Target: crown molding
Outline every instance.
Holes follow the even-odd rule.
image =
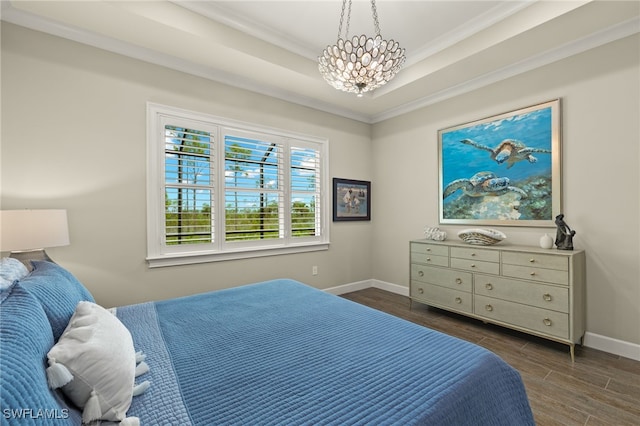
[[[362,113],[295,93],[266,85],[178,58],[107,37],[82,29],[58,23],[12,7],[9,2],[2,1],[0,13],[3,21],[64,38],[136,59],[238,88],[300,105],[335,115],[369,124],[374,124],[469,92],[517,75],[549,64],[640,32],[640,18],[634,18],[574,41],[465,82],[376,114]]]
[[[41,17],[12,7],[8,2],[3,1],[0,12],[1,20],[37,31],[63,38],[111,52],[192,75],[241,89],[282,100],[343,117],[370,124],[370,116],[348,109],[340,108],[333,104],[319,101],[299,94],[283,90],[225,72],[191,62],[186,60],[121,41],[79,28],[45,19]]]
[[[472,91],[558,61],[640,32],[640,18],[634,18],[574,41],[536,55],[476,78],[429,95],[412,102],[407,103],[370,117],[370,123],[376,123],[405,114]]]

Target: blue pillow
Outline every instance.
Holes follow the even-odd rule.
[[[5,299],[0,302],[0,349],[0,380],[2,387],[0,394],[0,417],[10,425],[36,424],[41,425],[56,425],[79,424],[79,415],[77,410],[71,408],[54,392],[49,389],[45,372],[46,354],[53,345],[53,334],[46,315],[38,300],[17,283],[11,287]]]
[[[96,302],[90,292],[68,271],[55,263],[44,261],[31,261],[34,268],[23,280],[19,281],[20,285],[33,295],[41,304],[52,328],[54,339],[56,342],[64,331],[77,306],[80,301]]]

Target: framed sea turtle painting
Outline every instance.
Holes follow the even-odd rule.
[[[554,219],[561,211],[561,122],[560,99],[550,101],[444,129],[438,131],[439,170],[439,223],[444,224],[496,225],[554,227]]]

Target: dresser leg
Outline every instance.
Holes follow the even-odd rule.
[[[572,342],[572,344],[570,344],[570,354],[572,363],[575,362],[575,346]]]

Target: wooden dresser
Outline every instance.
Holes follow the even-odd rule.
[[[574,360],[574,343],[582,343],[585,330],[585,253],[581,250],[566,251],[554,249],[542,249],[537,247],[500,244],[493,246],[478,246],[457,242],[425,240],[410,241],[410,294],[411,300],[458,313],[569,345],[572,360]]]

